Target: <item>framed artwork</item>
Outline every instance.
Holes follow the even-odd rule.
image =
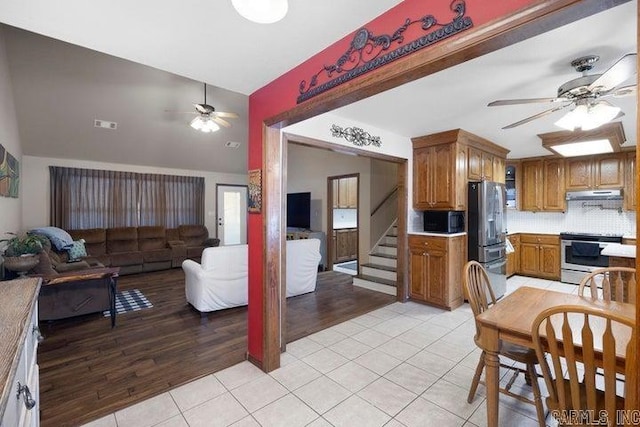
[[[19,194],[19,161],[13,156],[0,144],[0,196],[18,198]]]
[[[248,213],[260,213],[262,206],[262,199],[261,176],[261,169],[256,169],[254,170],[249,170],[248,197]]]

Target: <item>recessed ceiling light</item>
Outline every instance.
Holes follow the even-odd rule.
[[[569,157],[616,152],[620,151],[621,146],[626,140],[622,124],[621,122],[613,122],[601,126],[595,129],[589,130],[561,131],[542,134],[537,135],[542,139],[542,146],[551,151],[565,157]]]
[[[565,157],[570,157],[608,153],[614,152],[609,139],[601,139],[599,140],[584,141],[557,145],[548,147],[552,150]]]

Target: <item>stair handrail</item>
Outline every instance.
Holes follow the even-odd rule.
[[[395,186],[391,191],[391,192],[387,194],[381,202],[372,210],[371,215],[372,216],[398,191],[398,186]]]

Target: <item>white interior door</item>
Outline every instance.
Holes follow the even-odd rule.
[[[220,240],[220,246],[243,244],[247,243],[247,186],[217,185],[217,235]]]

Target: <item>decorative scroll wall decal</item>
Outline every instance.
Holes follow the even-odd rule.
[[[337,125],[333,124],[330,129],[333,137],[338,137],[343,138],[357,146],[367,146],[372,145],[378,147],[382,146],[380,137],[371,135],[361,128],[355,127],[351,127],[343,128]]]
[[[338,58],[335,64],[325,66],[311,77],[310,81],[302,80],[299,85],[300,94],[297,99],[298,104],[315,96],[386,64],[445,39],[473,26],[471,18],[465,15],[466,7],[464,0],[454,0],[451,4],[451,10],[457,14],[450,23],[440,24],[433,15],[426,15],[416,20],[407,19],[392,35],[375,35],[365,27],[357,31],[348,50]],[[413,41],[388,52],[394,42],[401,44],[404,40],[403,34],[408,28],[417,23],[421,23],[422,30],[426,31],[434,27],[441,27]],[[319,85],[319,77],[323,74],[331,80]],[[339,76],[331,79],[335,73]]]

